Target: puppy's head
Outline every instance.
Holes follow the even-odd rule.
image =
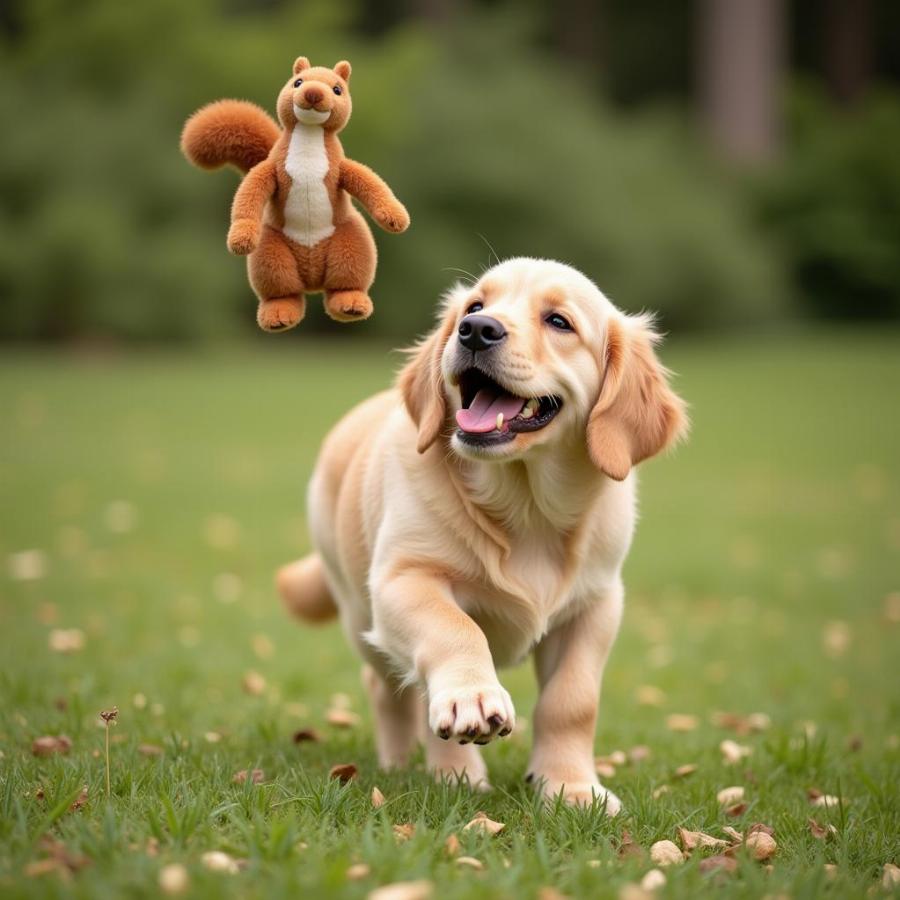
[[[543,260],[511,259],[491,269],[472,287],[457,286],[446,296],[438,328],[416,348],[399,381],[405,404],[418,429],[418,450],[423,453],[446,429],[452,451],[466,458],[499,461],[522,458],[542,446],[584,446],[596,467],[617,481],[625,478],[631,467],[675,442],[687,429],[683,403],[668,386],[667,373],[657,359],[653,348],[658,339],[647,316],[629,317],[617,310],[590,280],[567,265]]]

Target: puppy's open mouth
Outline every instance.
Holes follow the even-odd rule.
[[[503,443],[513,440],[517,433],[540,430],[550,423],[562,406],[562,399],[551,395],[533,398],[524,398],[513,394],[478,368],[472,367],[459,374],[459,385],[462,408],[455,414],[458,427],[457,436],[466,443],[481,446]]]

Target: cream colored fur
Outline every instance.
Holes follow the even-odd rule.
[[[332,597],[347,635],[366,662],[366,681],[375,710],[380,762],[385,766],[404,765],[419,736],[424,740],[428,765],[439,775],[465,775],[475,786],[487,786],[486,768],[476,745],[509,733],[516,723],[513,705],[496,672],[533,652],[540,692],[534,715],[534,743],[528,774],[543,793],[583,804],[602,797],[613,815],[621,804],[598,782],[592,757],[601,676],[620,623],[624,595],[621,572],[634,530],[636,484],[631,465],[674,442],[686,427],[683,410],[654,354],[649,319],[624,316],[585,276],[560,263],[516,258],[492,268],[472,287],[459,286],[447,296],[437,329],[417,348],[394,390],[375,396],[348,414],[326,439],[309,491],[309,520],[318,553],[281,571],[281,587],[287,603],[301,615],[320,619],[322,598]],[[461,405],[453,374],[458,358],[457,325],[475,300],[506,327],[509,336],[494,354],[503,385],[521,397],[556,395],[564,400],[559,414],[546,427],[489,450],[472,450],[456,436],[453,415]],[[575,331],[559,333],[545,322],[551,312],[565,314]]]

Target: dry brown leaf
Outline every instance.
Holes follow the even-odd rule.
[[[629,750],[628,757],[631,763],[634,764],[644,761],[650,758],[652,754],[651,749],[645,745],[636,745]]]
[[[326,720],[331,726],[342,728],[353,728],[360,724],[360,716],[351,710],[339,708],[331,708],[326,714]]]
[[[483,863],[476,858],[469,856],[459,856],[455,861],[458,866],[470,868],[479,871],[483,871],[485,867]]]
[[[654,789],[652,793],[652,797],[655,801],[665,794],[670,792],[671,790],[670,786],[666,784],[663,784]]]
[[[722,754],[724,762],[729,765],[733,765],[739,763],[743,758],[752,754],[752,748],[746,745],[739,744],[739,743],[730,739],[725,739],[720,743],[719,748]]]
[[[716,794],[717,802],[722,806],[730,806],[739,802],[744,798],[745,790],[743,786],[731,786],[722,789]]]
[[[737,861],[730,857],[723,855],[716,855],[704,859],[700,861],[699,866],[700,871],[704,873],[715,872],[721,872],[730,874],[736,871],[738,867]]]
[[[239,870],[238,862],[228,854],[222,851],[209,851],[202,854],[201,861],[204,867],[211,871],[220,872],[230,874],[237,874]]]
[[[237,771],[233,776],[233,782],[239,784],[245,783],[248,779],[254,784],[261,784],[265,779],[264,771],[260,769],[246,770]]]
[[[85,642],[85,635],[83,631],[77,628],[69,629],[55,629],[51,630],[48,636],[48,645],[51,650],[58,653],[67,654],[79,652],[84,648]]]
[[[637,688],[636,695],[637,702],[641,705],[654,706],[658,707],[663,705],[666,701],[666,696],[664,692],[656,686],[650,685],[643,685]]]
[[[885,863],[883,866],[881,884],[884,889],[890,891],[900,885],[900,867],[892,863]]]
[[[623,829],[619,846],[617,850],[617,856],[621,859],[643,859],[646,855],[646,851],[640,844],[635,842],[631,834],[627,829]]]
[[[671,731],[678,732],[687,732],[695,730],[699,725],[699,720],[697,716],[689,714],[682,714],[674,713],[666,716],[666,725]]]
[[[371,803],[374,808],[379,808],[383,806],[385,802],[385,796],[377,786],[374,786],[371,793]]]
[[[748,834],[757,832],[761,832],[773,837],[774,837],[775,832],[773,828],[763,823],[753,823],[748,830]]]
[[[748,803],[741,801],[725,808],[725,813],[730,817],[737,817],[742,815],[748,810]]]
[[[813,837],[823,841],[837,834],[837,829],[830,823],[824,826],[820,824],[813,818],[808,818],[808,826]]]
[[[822,647],[828,657],[835,659],[844,655],[849,647],[851,636],[850,627],[846,621],[835,620],[825,623],[822,634]]]
[[[892,592],[885,596],[884,603],[884,618],[889,622],[893,624],[900,624],[900,591],[896,592]]]
[[[643,889],[639,884],[631,883],[627,883],[620,888],[618,895],[618,900],[651,900],[653,895],[649,892]]]
[[[659,866],[666,866],[676,864],[680,864],[684,862],[684,857],[681,851],[674,842],[667,840],[662,840],[654,843],[650,849],[650,857],[653,863]]]
[[[260,696],[266,691],[266,680],[263,675],[256,671],[250,670],[244,674],[242,681],[242,687],[245,692],[252,696]]]
[[[258,658],[262,660],[269,660],[274,656],[275,650],[275,646],[271,639],[266,634],[257,634],[252,637],[251,644],[253,651]]]
[[[351,762],[344,764],[336,764],[330,769],[329,776],[332,779],[337,779],[346,784],[357,776],[358,772],[357,766]]]
[[[150,757],[160,756],[164,754],[164,749],[159,745],[144,743],[139,744],[137,749],[139,754]]]
[[[674,773],[674,777],[679,778],[687,777],[697,771],[698,767],[696,764],[685,764],[677,768]]]
[[[489,818],[485,812],[479,811],[473,819],[463,827],[463,830],[480,830],[493,835],[498,833],[505,828],[505,824],[494,821]]]
[[[79,811],[87,804],[89,797],[88,790],[88,786],[84,785],[81,791],[70,807],[70,811]]]
[[[841,801],[837,796],[825,794],[821,794],[811,799],[810,802],[815,807],[836,808],[840,805]]]
[[[427,900],[432,896],[434,889],[433,882],[426,880],[399,882],[383,886],[374,890],[367,895],[367,900]]]
[[[537,895],[537,900],[569,900],[568,895],[563,894],[556,888],[549,886],[543,886],[539,888]]]
[[[739,844],[743,842],[743,834],[730,826],[723,826],[722,830],[735,844]]]
[[[682,847],[686,851],[691,851],[698,848],[724,848],[728,845],[724,840],[718,839],[699,831],[692,831],[679,827],[678,832]]]
[[[446,853],[451,856],[455,856],[460,851],[460,842],[456,834],[450,834],[447,838],[444,844],[444,848]]]
[[[771,858],[775,853],[777,849],[777,844],[772,836],[763,831],[753,831],[747,835],[743,845],[748,848],[756,861],[765,861]]]
[[[715,712],[712,717],[713,724],[721,728],[732,730],[741,735],[767,730],[771,724],[771,718],[765,713],[754,713],[747,715],[725,712]]]
[[[659,868],[655,868],[648,871],[641,880],[640,885],[643,890],[653,892],[665,886],[667,881],[665,874]]]
[[[30,549],[13,553],[8,556],[8,569],[11,579],[17,581],[30,581],[42,579],[46,572],[46,557],[43,551],[36,549]]]
[[[597,775],[601,778],[607,779],[615,777],[616,773],[616,767],[613,765],[599,761],[595,761],[595,770]]]
[[[314,728],[303,728],[295,731],[292,736],[293,742],[297,744],[307,742],[319,742],[321,739],[319,734]]]
[[[23,871],[24,875],[29,878],[33,878],[38,877],[55,872],[59,872],[64,874],[68,874],[65,869],[59,861],[51,857],[27,863]]]
[[[415,833],[415,825],[410,823],[404,823],[400,824],[395,824],[392,826],[392,830],[397,841],[402,843],[411,839]]]
[[[826,873],[826,877],[830,880],[836,878],[839,873],[838,867],[836,864],[824,863],[823,865],[823,869]]]
[[[160,871],[158,877],[158,884],[162,892],[169,895],[175,895],[183,893],[188,889],[190,881],[187,869],[182,864],[174,863],[163,867]]]
[[[369,865],[364,863],[357,863],[350,866],[346,871],[345,876],[348,880],[353,881],[362,880],[368,877],[371,873],[371,869]]]
[[[222,736],[220,733],[213,731],[207,731],[204,735],[204,740],[209,743],[217,743],[222,740]]]
[[[66,754],[72,749],[73,743],[71,739],[65,735],[47,735],[35,739],[32,743],[31,752],[36,756],[48,756],[56,754]]]

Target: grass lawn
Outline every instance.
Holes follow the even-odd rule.
[[[160,869],[174,862],[187,866],[190,896],[361,897],[386,882],[429,878],[439,898],[534,897],[548,887],[570,897],[617,897],[652,866],[639,850],[621,852],[623,829],[644,849],[684,827],[723,837],[722,826],[770,825],[778,845],[771,872],[739,851],[735,873],[716,876],[700,871],[704,852],[666,871],[665,897],[694,897],[714,888],[725,896],[864,897],[887,863],[900,863],[900,415],[900,334],[827,333],[673,343],[663,353],[693,409],[694,432],[687,447],[642,469],[642,520],[626,573],[627,615],[606,676],[596,747],[599,755],[646,745],[650,758],[620,766],[608,782],[627,806],[619,819],[561,807],[542,808],[523,782],[529,729],[485,749],[496,790],[486,797],[432,783],[420,764],[399,774],[376,772],[371,725],[353,657],[336,626],[307,630],[284,617],[271,588],[274,568],[307,548],[302,496],[321,436],[352,403],[386,383],[398,360],[360,342],[329,347],[291,337],[260,340],[260,348],[90,357],[4,351],[0,366],[3,424],[0,463],[0,895],[13,896],[158,897]],[[500,674],[526,720],[534,697],[529,667]],[[107,801],[100,710],[119,706],[111,750],[111,798]],[[325,723],[334,693],[346,694],[362,721],[348,730]],[[237,875],[208,871],[200,858],[213,849],[245,862]],[[33,756],[33,739],[63,733],[72,740],[66,755]],[[496,837],[460,829],[479,809],[507,826]],[[50,649],[55,629],[81,629],[84,648],[67,654]],[[746,810],[730,817],[715,796],[729,785],[744,787]],[[443,847],[452,833],[485,870],[459,866]],[[333,763],[356,763],[360,776],[345,786],[327,777]],[[719,747],[728,738],[753,751],[736,765],[726,765]],[[769,718],[768,729],[735,734],[754,712]],[[243,769],[262,769],[262,784],[232,782]],[[810,789],[841,799],[837,806],[812,806]],[[354,882],[344,874],[352,863],[368,863],[370,874]],[[809,817],[837,831],[824,841],[811,834]],[[696,717],[691,730],[671,730],[671,714]],[[292,734],[313,727],[322,741],[294,744]],[[412,838],[399,842],[391,826],[414,823]],[[388,802],[373,810],[369,794],[376,783]]]

